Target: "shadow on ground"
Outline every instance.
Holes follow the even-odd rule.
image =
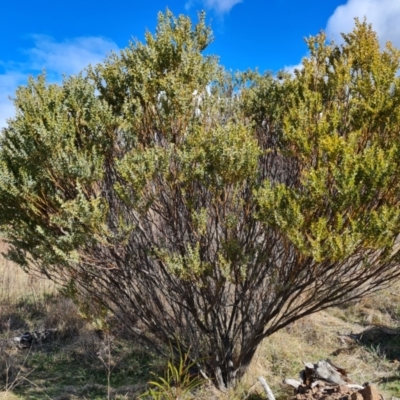
[[[150,373],[162,374],[163,368],[165,362],[145,345],[134,340],[126,334],[120,334],[120,331],[107,333],[98,331],[89,323],[80,317],[75,305],[71,300],[55,295],[48,295],[39,302],[24,301],[11,304],[0,304],[0,399],[3,392],[10,392],[22,399],[40,400],[45,399],[103,399],[108,397],[108,376],[109,374],[112,398],[121,399],[136,398],[137,393],[142,392],[146,383],[155,377]],[[30,348],[18,348],[12,338],[27,332],[41,331],[45,328],[55,328],[57,332],[51,339],[40,343],[34,343]]]
[[[79,398],[102,399],[106,398],[108,389],[107,375],[110,371],[110,388],[119,388],[111,390],[114,396],[118,394],[131,396],[144,390],[143,382],[148,381],[151,377],[151,371],[157,369],[151,353],[141,345],[134,346],[119,342],[113,344],[110,360],[105,359],[106,365],[100,360],[99,355],[103,343],[99,341],[91,344],[87,338],[86,343],[69,343],[68,345],[58,342],[35,345],[28,349],[18,351],[18,355],[14,357],[14,372],[15,386],[12,391],[23,398],[35,400],[47,398],[66,398]]]
[[[389,361],[396,363],[400,362],[400,330],[393,329],[383,326],[376,326],[369,328],[358,334],[352,334],[351,337],[356,340],[357,343],[376,353],[383,358],[385,358]]]

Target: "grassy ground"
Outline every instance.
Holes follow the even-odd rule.
[[[81,318],[74,304],[69,300],[59,296],[53,284],[46,280],[29,276],[7,261],[0,259],[0,399],[55,399],[59,400],[98,399],[135,399],[146,387],[146,382],[161,374],[165,366],[165,362],[140,343],[132,343],[116,325],[110,334],[102,334]],[[314,362],[328,357],[349,371],[351,377],[356,383],[374,382],[389,400],[393,396],[400,397],[400,335],[392,335],[370,327],[376,325],[395,328],[400,327],[400,284],[355,304],[322,312],[299,321],[264,341],[242,383],[233,391],[226,394],[217,393],[214,389],[205,387],[197,392],[195,399],[251,399],[264,398],[257,379],[261,374],[267,380],[278,400],[286,399],[291,392],[281,384],[284,377],[296,378],[302,367],[302,361]],[[26,331],[38,330],[55,327],[58,331],[54,339],[48,343],[34,346],[30,349],[22,350],[13,347],[9,339]]]

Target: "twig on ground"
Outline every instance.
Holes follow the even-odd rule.
[[[269,386],[265,380],[261,375],[258,379],[261,384],[262,385],[267,396],[269,400],[275,400],[275,397],[272,391]]]

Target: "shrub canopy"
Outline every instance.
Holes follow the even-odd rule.
[[[145,43],[136,42],[80,75],[65,78],[62,84],[47,84],[44,74],[16,90],[16,115],[3,130],[0,141],[0,228],[11,247],[8,256],[27,270],[40,272],[62,284],[65,291],[75,298],[87,314],[111,311],[131,332],[158,347],[162,341],[191,354],[200,372],[222,390],[234,384],[243,375],[261,340],[307,314],[363,296],[398,277],[400,218],[400,82],[398,76],[400,53],[389,42],[383,51],[370,25],[356,21],[354,31],[343,36],[344,44],[327,43],[323,33],[307,41],[310,55],[294,74],[263,75],[250,71],[233,75],[226,73],[215,57],[202,55],[213,38],[202,14],[196,26],[185,16],[175,17],[169,12],[160,15],[156,34],[147,33]]]

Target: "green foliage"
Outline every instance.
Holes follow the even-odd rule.
[[[80,244],[91,240],[94,235],[103,233],[107,206],[99,196],[98,183],[103,177],[102,167],[109,143],[108,130],[109,121],[112,117],[107,106],[96,97],[93,85],[87,79],[80,76],[66,79],[61,87],[56,85],[46,85],[44,76],[40,76],[37,81],[30,79],[27,86],[18,89],[15,102],[17,113],[15,118],[3,132],[1,140],[1,171],[0,196],[2,205],[1,222],[8,239],[20,243],[12,255],[13,259],[23,265],[27,265],[28,259],[40,259],[44,270],[57,263],[67,263],[78,259],[77,249]],[[25,255],[28,250],[31,256]]]
[[[3,131],[0,142],[0,228],[11,247],[8,256],[28,270],[38,271],[59,282],[80,305],[83,313],[100,322],[109,310],[137,335],[161,350],[158,340],[180,347],[187,360],[198,360],[196,366],[223,390],[235,384],[244,373],[262,339],[307,314],[360,297],[399,276],[397,237],[400,233],[400,131],[399,51],[389,44],[383,51],[370,25],[357,21],[354,31],[344,36],[344,44],[327,43],[323,33],[307,41],[310,53],[294,76],[282,73],[277,77],[249,72],[230,75],[219,66],[215,57],[202,55],[213,38],[202,13],[196,26],[185,16],[174,17],[169,11],[159,16],[156,34],[146,33],[145,43],[135,42],[119,54],[111,54],[104,63],[89,67],[82,75],[66,78],[61,85],[47,84],[43,75],[16,91],[16,116]]]
[[[180,157],[183,168],[183,180],[189,183],[194,180],[198,180],[211,188],[215,190],[223,190],[227,185],[240,183],[253,178],[257,175],[258,159],[261,152],[257,142],[249,128],[237,122],[228,124],[224,126],[218,126],[213,129],[207,126],[197,130],[193,134],[188,137],[184,147],[180,153]]]
[[[178,400],[183,399],[193,393],[193,391],[203,385],[206,381],[205,379],[198,376],[193,376],[191,370],[196,366],[196,362],[191,362],[190,355],[182,353],[181,349],[179,347],[177,357],[171,349],[171,358],[168,362],[165,377],[158,377],[157,380],[148,382],[151,388],[140,397],[163,400]]]
[[[296,160],[298,171],[298,181],[290,184],[268,181],[258,193],[262,219],[282,229],[303,253],[320,261],[324,259],[343,260],[361,247],[371,249],[392,248],[400,227],[399,188],[398,184],[399,160],[400,93],[397,72],[400,66],[400,53],[389,42],[382,53],[377,38],[370,25],[356,21],[356,28],[351,34],[343,35],[344,45],[326,44],[326,36],[322,34],[308,40],[310,58],[304,60],[303,69],[296,71],[296,77],[288,81],[290,89],[283,118],[283,133],[281,152],[288,158]]]

